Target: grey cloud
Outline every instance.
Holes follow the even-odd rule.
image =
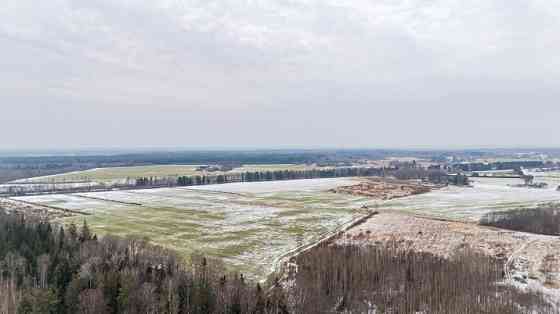
[[[551,139],[538,136],[545,130],[551,133],[560,131],[554,117],[560,116],[560,106],[556,105],[560,72],[559,43],[556,35],[560,29],[560,5],[549,1],[461,0],[412,1],[320,0],[197,1],[161,0],[144,1],[136,0],[55,0],[51,1],[7,0],[0,8],[0,102],[2,109],[0,132],[5,135],[13,128],[24,125],[17,134],[3,141],[0,148],[82,146],[287,146],[415,146],[419,144],[436,146],[455,145],[556,145]]]

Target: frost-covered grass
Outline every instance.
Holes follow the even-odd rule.
[[[107,207],[122,207],[122,204],[107,204],[107,202],[97,200],[93,199],[83,198],[76,195],[66,194],[55,194],[51,195],[44,195],[20,197],[13,197],[14,200],[21,200],[32,203],[74,210],[86,213],[92,213]]]
[[[81,171],[70,172],[68,173],[24,179],[16,181],[16,183],[32,183],[36,182],[43,183],[86,182],[115,183],[125,183],[127,179],[135,179],[139,177],[156,177],[160,178],[197,175],[203,174],[203,172],[197,171],[198,165],[150,165],[146,166],[115,167],[105,168],[99,168]],[[301,164],[252,164],[233,169],[229,172],[247,172],[266,171],[289,170],[307,170],[314,167]],[[225,173],[223,172],[213,172],[213,174]]]
[[[91,188],[101,186],[101,184],[96,182],[75,182],[73,183],[54,183],[56,184],[48,183],[16,183],[0,184],[0,193],[13,193],[14,190],[19,191],[23,191],[31,193],[34,192],[49,191],[58,190],[62,191],[75,188]]]
[[[549,184],[549,188],[557,188],[560,184],[560,171],[554,171],[552,172],[534,172],[530,174],[534,176],[534,177],[535,182],[545,182]]]
[[[554,184],[554,173],[543,174],[541,178],[536,178],[536,182],[549,182],[549,187],[545,189],[538,189],[513,186],[523,184],[522,180],[516,179],[475,179],[472,188],[454,187],[449,187],[429,193],[402,199],[395,199],[384,204],[381,208],[392,208],[422,214],[433,215],[464,220],[478,221],[484,215],[490,212],[519,208],[530,207],[543,203],[560,201],[560,192],[555,190],[558,184]]]
[[[90,181],[107,183],[117,181],[123,181],[129,178],[134,179],[140,177],[168,177],[193,175],[197,173],[196,168],[199,166],[193,165],[151,165],[149,166],[115,167],[105,168],[99,168],[62,174],[20,180],[17,182],[53,182],[55,183],[72,181]]]
[[[269,272],[276,258],[298,246],[310,242],[347,221],[363,206],[377,206],[382,209],[402,210],[422,214],[477,221],[483,215],[491,211],[533,206],[541,202],[560,201],[560,192],[555,191],[556,186],[552,185],[547,189],[533,189],[508,186],[522,183],[521,180],[487,179],[478,179],[472,188],[449,187],[429,193],[383,202],[351,195],[330,193],[329,189],[358,182],[358,178],[335,178],[227,184],[125,191],[116,191],[63,195],[34,196],[20,198],[27,201],[88,212],[92,216],[78,216],[61,220],[65,223],[87,221],[97,233],[124,236],[146,237],[155,243],[175,249],[187,256],[194,251],[223,258],[227,264],[260,278]],[[85,198],[80,196],[93,197],[97,199]]]
[[[189,187],[185,189],[196,190],[214,191],[232,193],[249,193],[253,194],[268,193],[276,193],[287,192],[292,193],[295,191],[301,192],[310,191],[319,191],[331,189],[343,185],[349,185],[359,183],[359,179],[355,178],[329,178],[325,179],[311,179],[291,180],[281,181],[259,182],[252,182],[234,183],[218,185],[208,185]]]
[[[260,279],[270,272],[276,258],[296,247],[311,241],[351,219],[353,214],[364,204],[373,202],[365,198],[334,194],[326,191],[330,188],[355,181],[348,179],[312,179],[292,181],[251,183],[239,185],[233,184],[195,188],[166,188],[145,190],[100,192],[69,195],[56,195],[25,197],[19,199],[37,203],[84,211],[94,215],[88,216],[79,216],[63,219],[63,223],[74,222],[81,225],[83,218],[99,234],[146,237],[153,242],[176,250],[186,256],[196,251],[212,256],[223,258],[226,264]],[[133,205],[129,203],[137,203],[142,205]]]
[[[315,168],[315,166],[302,164],[250,164],[248,165],[244,165],[241,167],[236,168],[231,171],[236,172],[246,172],[267,171],[290,170],[311,170]]]

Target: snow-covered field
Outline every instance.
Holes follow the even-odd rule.
[[[420,214],[434,215],[465,220],[477,221],[485,214],[493,211],[514,209],[521,207],[531,207],[543,203],[560,201],[560,191],[555,190],[560,182],[560,178],[555,178],[559,173],[550,172],[540,174],[541,176],[536,178],[535,182],[545,182],[549,184],[548,188],[542,189],[519,187],[514,186],[523,183],[521,179],[474,179],[472,188],[456,187],[452,186],[417,196],[389,201],[381,206],[382,208],[403,210]]]
[[[33,192],[50,191],[56,190],[57,191],[62,191],[75,188],[79,188],[98,187],[102,185],[97,182],[83,182],[63,183],[49,184],[51,183],[16,183],[0,184],[0,193],[13,193],[13,191]]]
[[[344,196],[328,192],[329,188],[356,182],[352,179],[318,179],[201,186],[196,188],[166,188],[145,190],[86,193],[67,195],[53,195],[18,197],[13,199],[82,211],[92,214],[91,216],[78,216],[62,219],[64,223],[75,222],[80,225],[85,218],[97,233],[130,236],[147,237],[155,243],[175,249],[187,256],[195,251],[199,251],[207,255],[222,258],[228,265],[259,278],[269,273],[275,259],[291,249],[314,240],[352,218],[364,204],[372,204],[371,200],[362,197]]]
[[[240,270],[261,278],[269,272],[276,258],[296,247],[314,240],[352,218],[364,205],[389,210],[399,210],[421,214],[476,221],[483,215],[491,211],[533,206],[542,202],[560,201],[560,192],[556,191],[555,176],[559,173],[545,173],[539,180],[550,182],[549,189],[537,189],[512,187],[522,180],[496,179],[477,179],[471,188],[448,187],[429,193],[383,202],[361,197],[327,192],[330,188],[357,183],[358,178],[343,178],[243,183],[126,191],[116,191],[63,195],[34,196],[15,198],[29,202],[82,211],[93,215],[65,218],[61,221],[65,223],[72,221],[80,224],[82,219],[86,219],[96,232],[101,234],[130,235],[148,238],[155,243],[175,249],[186,256],[195,251],[224,259],[227,265],[233,265]]]
[[[197,173],[196,169],[198,165],[152,165],[148,166],[134,166],[122,167],[96,168],[87,170],[70,172],[61,174],[23,179],[15,181],[14,183],[54,183],[77,182],[95,182],[109,184],[124,183],[128,180],[132,180],[141,177],[175,177],[183,175],[192,175]]]
[[[12,182],[13,184],[24,183],[38,183],[47,184],[60,183],[93,182],[107,184],[124,184],[137,178],[141,177],[172,178],[182,176],[201,175],[206,173],[202,171],[197,171],[200,165],[149,165],[147,166],[137,166],[97,168],[60,174],[23,179]],[[264,171],[289,170],[304,170],[317,168],[315,166],[300,164],[248,164],[234,169],[227,172],[230,173]],[[226,172],[212,172],[212,174],[226,173]]]
[[[309,192],[318,191],[331,189],[343,185],[349,185],[358,183],[361,180],[354,178],[328,178],[324,179],[307,179],[283,181],[259,182],[252,182],[236,183],[217,185],[212,185],[187,187],[187,189],[225,192],[232,193],[261,193],[284,192],[294,192],[292,191]]]

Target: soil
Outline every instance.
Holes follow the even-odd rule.
[[[380,179],[370,179],[354,185],[340,187],[329,190],[331,192],[348,194],[356,196],[365,196],[371,198],[382,200],[387,200],[420,194],[427,193],[433,190],[435,186],[428,185],[415,181],[386,180]]]

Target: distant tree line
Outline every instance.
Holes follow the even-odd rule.
[[[162,187],[187,186],[230,183],[237,182],[253,182],[287,180],[323,178],[375,176],[380,177],[394,177],[405,180],[412,179],[421,179],[436,183],[443,184],[447,182],[447,173],[442,170],[426,169],[422,168],[374,167],[357,166],[353,167],[333,167],[302,170],[285,170],[242,172],[221,172],[175,177],[176,176],[160,177],[152,176],[148,177],[128,178],[125,182],[108,184],[91,182],[87,184],[39,184],[14,187],[4,192],[0,191],[0,195],[13,196],[19,196],[37,194],[62,193],[74,193],[104,191],[115,189],[153,188]]]
[[[487,163],[476,162],[468,163],[462,163],[454,164],[453,168],[463,171],[480,171],[501,170],[505,170],[525,168],[542,168],[546,166],[554,166],[554,164],[546,163],[542,161],[507,161]]]
[[[6,156],[0,155],[0,183],[36,176],[41,176],[95,168],[151,165],[202,164],[224,164],[231,163],[254,164],[289,164],[322,163],[335,165],[340,162],[352,162],[367,159],[382,159],[395,152],[382,150],[252,150],[250,151],[185,151],[163,152],[147,152],[98,154],[85,152],[83,154],[34,156],[19,155]]]
[[[435,183],[444,184],[448,182],[448,175],[447,171],[436,169],[412,168],[400,167],[402,168],[395,169],[388,172],[392,177],[393,175],[396,179],[405,180],[414,180],[412,179],[420,180],[424,179],[430,182]]]
[[[69,172],[94,168],[151,165],[237,163],[248,164],[295,164],[312,163],[336,166],[342,163],[354,163],[366,160],[380,160],[393,156],[409,156],[421,159],[430,159],[440,162],[447,162],[448,158],[455,156],[467,159],[490,158],[509,156],[519,152],[515,150],[499,153],[495,151],[483,151],[405,150],[357,149],[350,150],[274,150],[228,151],[190,151],[158,152],[108,152],[102,153],[86,152],[68,155],[60,155],[30,156],[26,154],[4,154],[0,156],[0,183],[18,179]],[[466,171],[476,171],[498,169],[512,169],[519,166],[518,164],[501,163],[494,165],[481,164],[455,165]],[[548,149],[541,152],[553,156],[560,156],[560,151],[556,149]],[[525,166],[525,168],[535,166],[541,168],[541,164],[533,163]]]
[[[448,173],[442,170],[430,170],[422,168],[401,168],[393,167],[389,168],[359,167],[340,167],[336,168],[301,170],[286,170],[243,172],[236,173],[183,176],[178,177],[174,183],[171,178],[165,178],[143,177],[136,180],[136,186],[172,186],[172,185],[185,186],[232,183],[237,182],[255,182],[306,179],[348,177],[366,177],[370,176],[381,177],[389,176],[402,180],[426,180],[433,183],[444,184],[448,182]]]
[[[524,208],[498,212],[492,212],[484,215],[481,219],[480,223],[483,225],[524,232],[549,235],[560,235],[560,206],[552,204],[536,208]]]
[[[345,167],[341,168],[314,169],[306,170],[287,170],[265,171],[245,172],[222,174],[217,174],[190,176],[184,176],[177,178],[177,185],[183,186],[230,183],[235,182],[252,182],[271,181],[320,178],[352,177],[365,176],[382,176],[386,170],[381,168],[361,167]],[[145,183],[145,178],[140,181]]]

